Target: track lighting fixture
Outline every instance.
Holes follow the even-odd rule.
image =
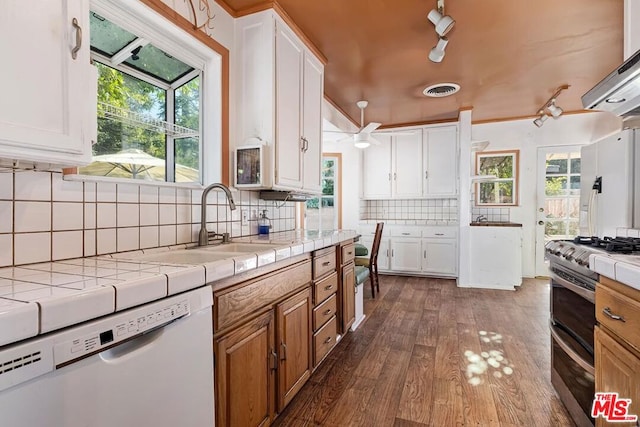
[[[441,37],[443,37],[454,27],[455,21],[449,16],[444,14],[444,0],[437,0],[437,8],[432,10],[428,14],[428,19],[434,24],[436,33]]]
[[[437,0],[437,8],[430,11],[427,16],[428,20],[434,24],[436,33],[438,34],[439,38],[437,45],[433,48],[431,50],[428,56],[431,61],[437,63],[441,62],[445,55],[445,48],[448,43],[448,39],[444,36],[454,27],[455,21],[449,16],[445,15],[444,10],[444,0]]]
[[[442,61],[445,55],[445,48],[448,44],[448,40],[445,36],[439,39],[439,40],[436,46],[433,48],[431,50],[428,57],[433,62],[438,63]]]
[[[567,89],[571,86],[565,84],[560,86],[556,91],[537,112],[538,117],[532,122],[538,127],[541,127],[548,118],[550,116],[557,120],[563,113],[563,109],[559,107],[556,103],[558,97],[562,91]]]

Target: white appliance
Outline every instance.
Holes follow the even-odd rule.
[[[608,236],[615,237],[617,227],[624,227],[629,228],[633,226],[634,182],[633,164],[635,137],[636,130],[626,130],[590,145],[582,147],[581,152],[580,230],[580,235],[587,236]]]
[[[111,315],[73,327],[0,348],[0,424],[4,427],[31,427],[38,426],[59,427],[214,426],[212,322],[212,294],[208,286]]]

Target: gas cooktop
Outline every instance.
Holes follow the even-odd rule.
[[[588,245],[592,247],[602,249],[608,252],[620,253],[625,254],[630,254],[636,252],[640,252],[640,238],[628,237],[605,237],[601,238],[593,236],[589,237],[579,236],[574,238],[573,242],[580,245]]]

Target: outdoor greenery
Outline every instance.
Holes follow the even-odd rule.
[[[480,204],[511,204],[515,203],[515,193],[514,189],[515,183],[515,179],[514,175],[515,167],[514,162],[516,158],[515,154],[510,153],[503,155],[487,154],[478,155],[479,164],[477,173],[480,175],[493,175],[497,178],[490,182],[481,182],[479,185],[479,196],[478,200]]]
[[[164,131],[148,126],[140,125],[108,117],[107,112],[109,107],[104,104],[127,111],[131,111],[151,120],[166,120],[167,112],[167,91],[142,80],[95,61],[99,71],[98,90],[98,141],[93,147],[93,155],[114,154],[125,150],[138,149],[154,157],[165,160],[167,137]],[[200,101],[200,78],[196,77],[175,90],[174,104],[175,108],[175,123],[198,132],[200,125],[199,121]],[[199,170],[200,141],[198,137],[174,139],[175,164]],[[181,176],[176,173],[176,180],[181,180]]]

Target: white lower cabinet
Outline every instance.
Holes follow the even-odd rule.
[[[457,227],[447,226],[403,226],[385,225],[378,256],[378,268],[380,272],[399,273],[406,273],[414,275],[431,275],[449,277],[457,277],[458,267],[458,248]],[[360,227],[361,238],[360,243],[364,245],[370,250],[373,242],[374,229],[367,225]]]
[[[406,238],[402,237],[392,237],[390,246],[391,250],[390,266],[392,271],[420,272],[422,263],[421,254],[421,239],[409,237]]]

